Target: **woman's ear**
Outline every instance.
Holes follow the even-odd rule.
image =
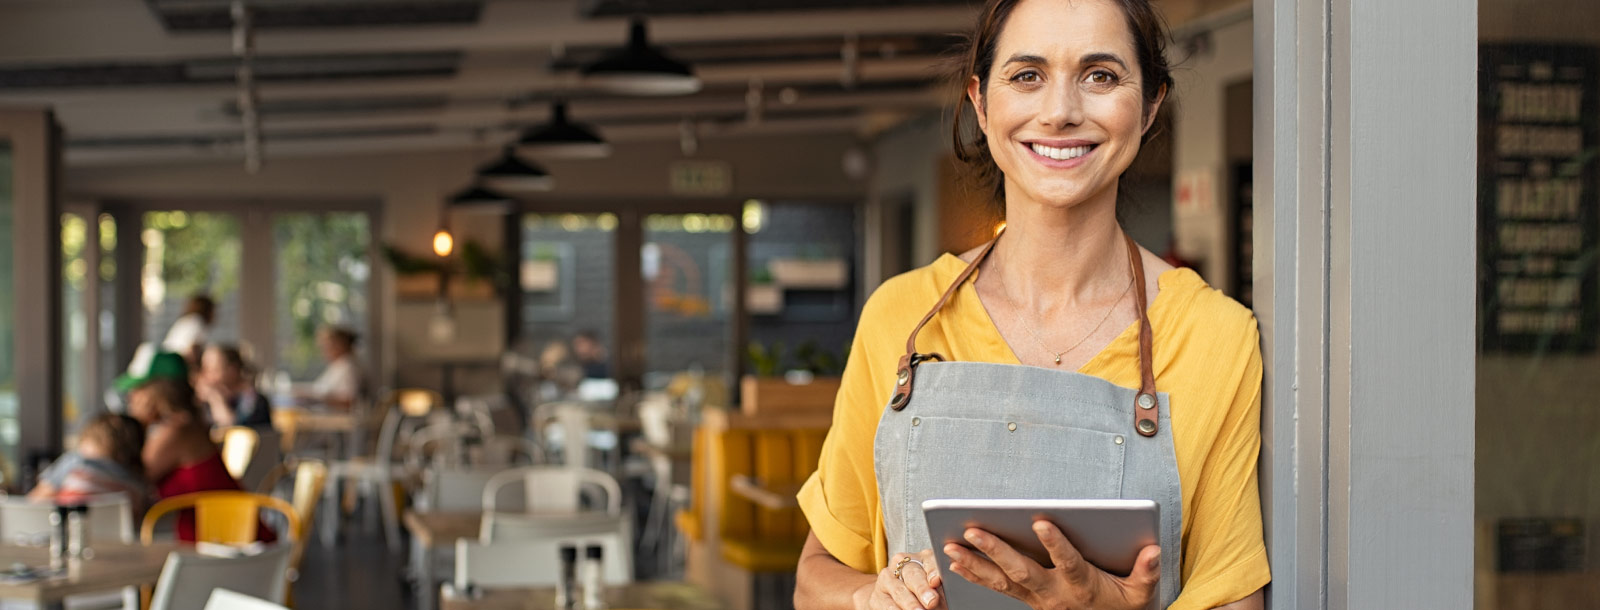
[[[1153,126],[1159,112],[1160,107],[1163,103],[1168,91],[1168,86],[1164,83],[1158,91],[1158,95],[1154,101],[1147,104],[1145,124],[1141,133],[1146,135]]]
[[[987,120],[984,102],[984,93],[982,90],[982,83],[980,79],[977,75],[972,75],[969,80],[966,89],[966,94],[973,106],[980,131],[982,131],[987,137]]]

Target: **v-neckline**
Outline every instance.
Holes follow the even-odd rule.
[[[957,296],[964,300],[971,298],[977,305],[976,310],[981,314],[987,334],[982,340],[997,344],[1008,360],[1002,363],[1023,366],[1035,366],[1023,364],[1012,346],[998,328],[975,286],[983,271],[979,269],[957,290]],[[1139,320],[1135,319],[1097,352],[1076,369],[1071,370],[1048,367],[1033,367],[1048,370],[1063,371],[1089,375],[1112,350],[1124,341],[1137,342]],[[1156,313],[1168,299],[1163,298],[1169,291],[1169,279],[1183,268],[1173,268],[1159,274],[1157,278],[1157,291],[1146,310],[1146,314],[1151,320],[1154,331]],[[953,260],[949,263],[963,269],[970,263],[951,253],[942,255]]]

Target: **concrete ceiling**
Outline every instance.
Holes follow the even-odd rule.
[[[869,132],[945,104],[940,68],[953,37],[970,26],[975,9],[965,0],[408,0],[250,0],[256,32],[256,71],[265,157],[463,147],[512,138],[518,129],[546,119],[550,100],[570,99],[572,118],[594,124],[611,140],[678,138],[686,121],[704,138],[726,133]],[[54,107],[66,134],[69,164],[121,164],[163,159],[241,157],[243,139],[228,0],[0,0],[0,104]],[[678,98],[630,98],[604,94],[585,84],[577,68],[625,39],[628,15],[647,15],[652,42],[693,65],[706,86],[700,94]],[[1211,0],[1163,0],[1181,15]],[[860,58],[848,79],[843,56],[848,42]],[[751,90],[759,91],[760,121],[748,120]]]

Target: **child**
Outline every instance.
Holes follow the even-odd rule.
[[[141,455],[144,444],[144,428],[136,419],[125,415],[107,413],[94,418],[82,430],[75,450],[66,453],[40,475],[40,482],[28,495],[29,500],[51,499],[61,504],[85,500],[90,496],[111,493],[125,493],[133,506],[134,514],[141,514],[149,503],[150,487],[145,480]]]

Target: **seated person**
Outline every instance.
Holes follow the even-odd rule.
[[[148,359],[135,358],[128,372],[117,380],[117,388],[128,390],[128,413],[145,426],[146,440],[142,456],[146,476],[154,483],[161,499],[195,492],[219,490],[241,490],[240,486],[229,474],[196,403],[184,360],[176,354],[164,352],[151,355]],[[195,527],[193,511],[185,510],[177,516],[177,539],[186,542],[195,542]],[[276,540],[271,531],[261,525],[257,537],[265,543]]]
[[[268,399],[257,391],[251,376],[246,373],[247,366],[238,348],[230,345],[212,345],[205,350],[201,359],[201,370],[196,388],[196,392],[215,427],[226,427],[236,425],[267,429],[271,429],[271,408]]]
[[[324,358],[328,363],[324,371],[311,385],[308,389],[297,393],[299,398],[317,401],[335,409],[347,410],[363,396],[364,384],[361,368],[355,357],[354,350],[358,336],[347,328],[325,327],[318,332],[317,341]]]
[[[152,490],[145,478],[141,455],[144,443],[144,429],[137,420],[125,415],[105,413],[89,421],[81,431],[75,449],[66,453],[40,474],[40,482],[28,494],[29,500],[52,500],[60,505],[84,501],[95,495],[123,492],[130,501],[135,515],[142,514],[148,506]]]
[[[606,379],[610,378],[606,349],[597,332],[590,330],[584,330],[577,333],[572,340],[572,353],[582,368],[585,379]]]

